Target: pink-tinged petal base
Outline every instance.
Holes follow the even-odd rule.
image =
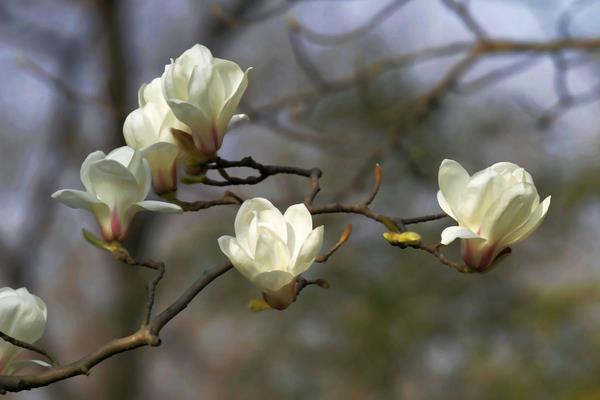
[[[502,259],[511,252],[510,248],[506,247],[498,251],[498,243],[482,243],[477,240],[463,239],[461,243],[463,259],[466,265],[479,272],[486,272],[496,265],[499,260]]]
[[[221,146],[221,137],[218,130],[217,126],[213,123],[211,127],[210,140],[203,140],[204,138],[199,135],[192,135],[195,146],[202,155],[206,157],[214,157]]]
[[[159,195],[177,190],[177,163],[175,162],[169,170],[164,169],[160,169],[156,171],[153,171],[152,178],[152,183],[154,191]]]
[[[101,229],[102,235],[105,241],[109,242],[116,241],[121,241],[125,239],[127,235],[127,227],[128,223],[122,219],[117,210],[113,209],[110,216],[110,219],[102,220],[97,215],[97,221]]]
[[[298,284],[296,279],[289,284],[285,286],[276,292],[263,292],[263,298],[268,305],[275,309],[280,310],[284,310],[289,307],[292,303],[296,301]]]

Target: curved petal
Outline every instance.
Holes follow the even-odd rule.
[[[522,168],[515,164],[510,162],[498,162],[489,167],[489,169],[500,174],[511,174],[516,171],[522,169]]]
[[[254,277],[260,273],[256,266],[254,261],[251,257],[238,242],[235,237],[227,236],[222,236],[218,238],[218,242],[220,249],[238,271],[248,280],[253,281]]]
[[[441,244],[446,245],[452,243],[455,239],[459,238],[464,239],[480,239],[485,240],[478,235],[467,228],[460,226],[452,226],[446,228],[442,231],[441,238]]]
[[[151,127],[146,125],[146,122],[143,110],[139,108],[131,112],[126,118],[123,127],[123,134],[127,145],[133,148],[139,149],[151,143],[157,139],[155,134]]]
[[[219,132],[223,132],[224,133],[229,125],[233,115],[235,111],[238,107],[242,97],[246,90],[248,85],[248,74],[253,68],[249,68],[244,72],[243,76],[234,92],[231,95],[225,102],[221,109],[217,119]]]
[[[87,192],[76,190],[63,189],[55,192],[51,196],[52,198],[57,200],[71,208],[78,209],[83,209],[92,210],[96,205],[105,205],[94,196]]]
[[[288,232],[287,224],[283,216],[279,210],[274,207],[273,209],[269,209],[263,210],[257,212],[257,229],[266,228],[272,232],[277,235],[282,242],[287,243],[287,230]]]
[[[173,99],[167,99],[168,103],[176,118],[190,128],[195,142],[199,141],[203,143],[209,143],[212,139],[211,135],[212,125],[212,120],[208,114],[207,114],[201,109],[190,103]]]
[[[106,159],[116,161],[125,167],[128,168],[133,161],[136,153],[134,149],[128,146],[122,146],[111,151],[106,157]]]
[[[551,200],[551,196],[548,196],[543,202],[539,204],[531,214],[526,223],[516,230],[512,232],[501,241],[507,246],[518,243],[524,240],[534,232],[540,225],[542,223],[549,208]]]
[[[275,270],[260,273],[254,277],[253,282],[261,291],[270,292],[277,292],[285,286],[286,286],[295,280],[295,276],[287,271]]]
[[[447,204],[453,212],[454,215],[460,219],[462,217],[461,208],[461,201],[462,195],[469,180],[469,175],[465,169],[457,162],[453,160],[446,159],[442,161],[439,170],[438,179],[439,187],[445,199]]]
[[[106,156],[104,152],[100,151],[95,151],[87,156],[82,165],[80,169],[80,178],[83,184],[87,191],[93,193],[90,182],[89,177],[89,168],[92,164],[105,158]]]
[[[277,270],[282,271],[288,271],[290,259],[290,255],[286,245],[278,236],[278,235],[269,229],[264,227],[258,229],[258,237],[256,245],[256,250],[254,256],[255,265],[259,271],[273,271]]]
[[[322,247],[324,230],[324,226],[319,226],[311,232],[303,243],[297,256],[296,260],[292,260],[292,264],[290,272],[296,277],[306,271],[313,263]]]
[[[215,117],[218,117],[229,99],[236,93],[244,77],[244,73],[236,63],[227,60],[215,58],[212,63],[213,69],[213,76],[210,82],[210,89],[211,109]]]
[[[451,207],[450,207],[441,191],[438,190],[437,195],[437,200],[440,207],[446,214],[452,218],[452,219],[457,220],[457,219],[453,213]]]
[[[91,165],[89,172],[90,181],[92,188],[98,199],[110,207],[122,210],[143,199],[138,195],[140,194],[138,184],[134,176],[125,166],[114,160],[105,159]]]
[[[481,222],[490,206],[503,194],[507,187],[505,176],[502,175],[490,168],[487,168],[474,174],[470,179],[464,191],[461,199],[460,216],[461,224],[474,231],[479,230]]]
[[[520,183],[506,189],[502,195],[493,203],[489,207],[484,213],[481,221],[480,234],[484,237],[492,242],[496,242],[526,223],[538,199],[537,191],[533,185],[526,183]]]
[[[263,198],[258,197],[249,200],[245,200],[238,211],[235,218],[234,227],[236,238],[241,246],[252,256],[254,255],[256,246],[257,234],[257,214],[261,211],[275,209],[272,203],[268,200]]]
[[[150,167],[152,178],[152,184],[156,193],[160,194],[176,190],[177,186],[177,160],[179,153],[177,145],[165,142],[158,142],[142,149],[141,152],[144,158],[147,160]]]
[[[193,68],[188,84],[188,94],[189,92],[188,102],[192,104],[196,107],[204,111],[208,117],[213,118],[217,115],[218,109],[215,111],[212,106],[213,102],[219,102],[222,95],[218,93],[213,93],[210,86],[215,73],[213,65],[209,63],[209,64],[198,65]]]
[[[196,45],[187,50],[180,56],[176,60],[172,60],[171,64],[165,67],[165,71],[161,77],[162,83],[162,90],[165,98],[171,99],[188,100],[188,85],[190,77],[195,66],[202,65],[207,65],[211,63],[213,58],[211,52],[205,47],[200,45]]]
[[[45,327],[47,316],[47,309],[45,303],[38,297],[31,294],[24,288],[14,290],[10,288],[3,288],[0,300],[0,331],[1,331],[15,338],[28,343],[33,343],[39,339],[42,335]],[[0,358],[5,365],[10,363],[11,359],[24,350],[4,341],[0,341]]]
[[[193,66],[197,65],[208,64],[212,62],[213,56],[211,52],[208,48],[200,44],[196,44],[187,50],[178,57],[175,62],[181,65],[186,70],[190,70]]]
[[[301,203],[288,207],[283,216],[288,226],[287,243],[293,257],[297,256],[303,243],[311,232],[313,227],[312,220],[312,216],[304,204]]]

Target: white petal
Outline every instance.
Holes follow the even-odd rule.
[[[534,186],[527,183],[520,183],[506,189],[502,195],[493,203],[489,207],[484,213],[481,221],[480,234],[491,242],[496,242],[520,227],[525,224],[538,200],[537,192]]]
[[[42,335],[45,327],[47,315],[47,311],[45,303],[38,297],[31,294],[24,287],[17,290],[9,288],[3,288],[0,300],[0,331],[1,331],[15,338],[28,343],[33,343],[39,339]],[[12,358],[23,350],[4,341],[0,341],[0,359],[6,363],[10,363]]]
[[[541,203],[540,203],[532,213],[526,223],[516,230],[512,232],[501,241],[507,246],[509,246],[520,242],[524,240],[534,232],[540,225],[543,221],[550,205],[551,196],[549,196]]]
[[[51,197],[59,201],[67,206],[71,208],[92,210],[96,206],[102,203],[91,194],[80,190],[74,190],[64,189],[54,192]]]
[[[313,263],[320,251],[322,247],[324,230],[324,226],[319,226],[310,233],[302,245],[294,264],[293,264],[290,272],[296,277],[306,271]]]
[[[128,146],[122,146],[111,151],[106,157],[106,159],[118,161],[122,166],[128,167],[132,161],[135,155],[135,150]]]
[[[254,256],[255,264],[258,270],[263,272],[277,270],[290,272],[288,270],[290,259],[290,255],[286,245],[278,236],[278,235],[267,228],[258,228],[258,239],[256,245],[256,250]]]
[[[193,47],[187,50],[180,56],[174,62],[184,65],[185,68],[191,68],[191,66],[196,65],[209,64],[213,59],[212,54],[208,48],[204,46],[196,43]]]
[[[442,231],[441,238],[441,244],[446,245],[452,243],[455,239],[459,238],[466,239],[475,239],[477,238],[482,239],[481,237],[467,228],[460,226],[452,226],[446,228]]]
[[[460,215],[458,215],[462,226],[466,226],[472,230],[476,231],[480,229],[481,222],[490,206],[497,200],[512,183],[507,186],[506,178],[491,168],[487,168],[474,174],[470,179],[462,194],[460,206]]]
[[[90,183],[89,178],[89,168],[92,164],[105,158],[106,156],[104,152],[100,151],[96,151],[88,155],[82,164],[80,171],[80,178],[84,186],[88,192],[92,192]]]
[[[438,203],[441,209],[448,215],[455,220],[457,220],[457,219],[453,213],[451,208],[450,206],[443,195],[441,191],[438,190],[437,195],[437,197]]]
[[[146,200],[147,201],[142,201],[135,204],[135,206],[145,210],[154,212],[175,213],[182,213],[183,211],[180,206],[173,204],[165,202],[160,201]]]
[[[202,110],[190,103],[172,99],[168,99],[168,103],[176,118],[190,128],[193,136],[198,137],[194,139],[208,142],[212,140],[211,136],[212,120],[209,115]]]
[[[234,226],[236,238],[241,246],[253,257],[256,248],[257,232],[256,234],[257,222],[256,220],[258,212],[265,210],[275,209],[272,203],[266,199],[257,197],[249,200],[245,200],[242,204],[236,215]]]
[[[223,108],[230,98],[235,95],[244,77],[244,73],[236,63],[227,60],[219,59],[214,59],[212,64],[213,68],[213,76],[210,83],[210,96],[212,105],[211,109],[215,117],[219,116]]]
[[[275,270],[261,273],[254,277],[253,283],[262,291],[271,292],[276,292],[285,286],[289,284],[295,279],[294,275],[286,271]]]
[[[278,236],[278,237],[282,242],[287,243],[287,232],[288,230],[286,221],[281,213],[278,209],[274,207],[273,209],[269,209],[263,210],[257,212],[257,229],[266,228]]]
[[[123,132],[125,140],[128,146],[137,149],[144,147],[157,140],[156,135],[151,126],[147,126],[146,123],[143,110],[138,108],[130,113],[125,120],[123,127]]]
[[[111,208],[117,208],[123,210],[143,199],[139,195],[139,190],[138,183],[133,175],[125,166],[114,160],[105,159],[91,165],[89,171],[89,177],[92,188],[98,199],[107,205]]]
[[[489,169],[496,172],[500,174],[511,174],[516,171],[522,168],[515,164],[510,162],[498,162],[489,167]]]
[[[222,236],[218,238],[218,243],[221,250],[239,272],[248,280],[253,281],[254,277],[261,272],[256,267],[254,261],[238,242],[236,239],[230,236]]]
[[[219,131],[224,133],[229,125],[233,115],[238,107],[242,97],[245,92],[247,88],[248,82],[248,74],[251,69],[252,68],[248,68],[244,73],[235,90],[231,95],[226,101],[221,110],[218,117],[218,127]]]
[[[142,155],[142,156],[148,160],[151,170],[160,169],[170,169],[175,161],[179,153],[178,148],[175,144],[166,142],[156,142],[140,150]]]
[[[284,218],[289,226],[288,228],[287,243],[291,253],[295,257],[299,252],[302,245],[312,230],[312,216],[304,204],[300,203],[289,207],[284,214]]]
[[[461,200],[467,184],[469,181],[469,175],[465,169],[457,162],[453,160],[446,159],[442,161],[439,169],[438,180],[440,190],[450,208],[456,217],[461,218]]]

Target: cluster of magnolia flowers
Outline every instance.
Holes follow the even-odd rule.
[[[229,127],[246,116],[234,113],[247,86],[247,74],[236,63],[213,57],[208,49],[200,45],[195,45],[165,67],[163,75],[139,89],[139,107],[127,117],[123,129],[126,146],[115,149],[107,155],[100,151],[92,152],[81,165],[80,176],[85,190],[59,190],[51,196],[70,207],[86,209],[95,215],[104,240],[111,242],[125,240],[134,214],[143,210],[162,212],[183,212],[178,205],[161,201],[146,200],[152,186],[157,196],[176,191],[179,166],[193,167],[214,160]],[[541,202],[530,174],[515,164],[505,162],[497,163],[471,176],[456,161],[444,160],[439,169],[439,191],[437,197],[440,207],[459,224],[446,228],[441,235],[441,244],[446,245],[461,238],[464,263],[471,269],[481,272],[491,269],[501,257],[509,253],[511,246],[527,238],[542,222],[550,204],[550,196]],[[267,199],[255,198],[244,201],[236,216],[234,224],[235,236],[220,236],[217,244],[237,270],[261,291],[265,302],[272,308],[282,310],[295,301],[299,288],[299,278],[314,262],[322,247],[324,226],[313,229],[312,216],[304,204],[291,205],[283,214]],[[46,307],[43,301],[24,289],[1,288],[0,293],[0,331],[30,344],[41,338],[46,322]],[[48,365],[38,360],[23,362],[14,359],[24,349],[0,340],[0,374],[11,374],[27,362]]]

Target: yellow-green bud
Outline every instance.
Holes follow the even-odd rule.
[[[395,232],[387,232],[383,234],[384,239],[394,246],[418,246],[421,242],[421,237],[418,233],[409,231],[407,232],[401,232],[403,233]]]

